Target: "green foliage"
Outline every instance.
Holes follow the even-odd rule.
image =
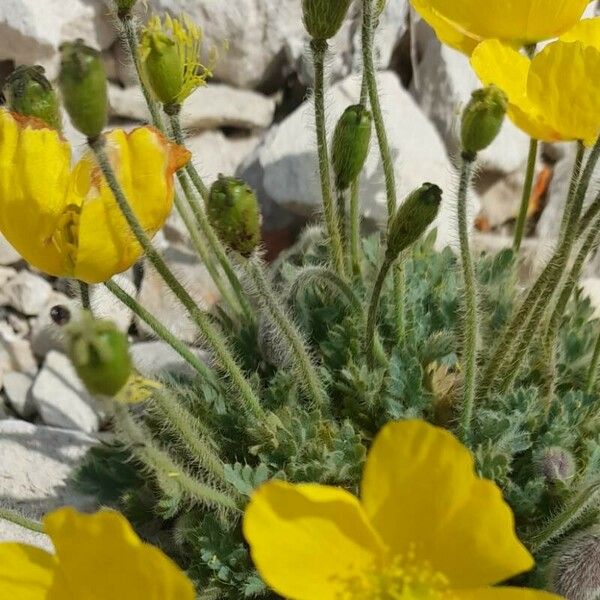
[[[435,251],[435,234],[431,233],[411,250],[406,265],[405,308],[408,328],[404,340],[395,340],[391,276],[385,283],[379,315],[379,334],[388,363],[369,372],[364,362],[364,310],[383,252],[376,237],[364,239],[362,269],[366,282],[353,281],[351,293],[340,291],[316,266],[326,264],[327,246],[320,237],[280,264],[273,280],[283,309],[290,314],[307,343],[312,360],[329,398],[327,407],[315,407],[298,382],[287,358],[280,353],[281,337],[263,314],[257,326],[231,323],[226,332],[241,364],[253,375],[252,382],[270,419],[270,430],[238,411],[233,388],[215,388],[194,379],[164,382],[188,413],[194,428],[224,464],[223,478],[208,476],[202,467],[207,457],[195,456],[166,422],[156,398],[136,417],[152,435],[153,442],[191,475],[235,497],[241,509],[254,489],[269,478],[336,484],[356,493],[368,448],[377,431],[389,420],[422,418],[455,431],[461,375],[460,276],[452,250]],[[515,512],[519,535],[537,555],[539,570],[525,582],[537,586],[558,542],[588,526],[597,515],[600,468],[600,415],[595,396],[585,393],[585,375],[599,328],[588,301],[577,293],[564,320],[559,341],[557,395],[549,406],[538,390],[542,376],[535,345],[510,392],[477,401],[473,426],[473,450],[480,475],[497,481]],[[78,476],[79,484],[104,502],[120,509],[186,568],[197,584],[201,598],[277,598],[264,587],[253,566],[241,533],[240,514],[213,510],[159,485],[159,478],[144,475],[153,471],[131,441],[123,438],[122,445],[92,451]],[[482,255],[477,262],[483,337],[492,340],[510,316],[516,295],[512,252],[506,250],[496,255]],[[565,481],[547,480],[539,458],[546,449],[565,448],[576,460],[576,475]],[[301,286],[293,283],[308,274]]]

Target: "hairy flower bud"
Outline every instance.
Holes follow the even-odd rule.
[[[52,86],[45,76],[43,66],[21,66],[8,76],[3,90],[9,109],[14,112],[39,119],[49,126],[57,130],[61,130],[61,122],[58,98]]]
[[[101,133],[106,123],[108,111],[107,82],[104,64],[98,51],[85,45],[81,39],[74,42],[61,44],[61,64],[59,78],[59,83],[64,103],[73,124],[79,131],[91,139],[97,138]]]
[[[130,15],[133,8],[137,2],[137,0],[114,0],[114,2],[119,18],[124,18]]]
[[[230,177],[219,176],[218,180],[211,186],[207,208],[209,218],[220,238],[226,246],[246,257],[250,256],[260,242],[260,228],[261,220],[258,202],[253,190],[242,180]]]
[[[552,590],[569,600],[596,600],[600,595],[600,528],[596,526],[576,535],[560,547],[553,561],[550,571],[550,582]]]
[[[539,473],[549,482],[565,482],[571,479],[576,474],[576,462],[573,454],[569,451],[558,446],[546,448],[539,454],[536,462]]]
[[[316,40],[327,40],[333,37],[339,30],[347,14],[351,0],[302,0],[303,15],[305,27],[312,38]]]
[[[364,106],[359,104],[347,108],[338,122],[334,134],[332,152],[332,162],[338,189],[343,190],[347,189],[360,173],[364,165],[368,154],[372,128],[372,115]]]
[[[386,260],[394,261],[402,251],[417,241],[436,218],[442,199],[442,190],[436,185],[429,183],[425,183],[407,197],[398,209],[390,225],[388,241],[386,252]]]
[[[503,123],[508,104],[508,100],[506,94],[496,86],[492,85],[473,92],[471,100],[465,109],[462,118],[461,139],[463,152],[467,157],[474,158],[476,154],[489,146],[495,139],[499,133]]]
[[[68,353],[78,375],[91,393],[109,396],[115,396],[126,384],[132,373],[132,366],[129,354],[129,345],[126,335],[117,329],[113,322],[94,319],[90,313],[85,312],[76,320],[72,320],[65,328],[68,338]]]

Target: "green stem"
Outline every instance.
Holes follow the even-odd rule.
[[[350,228],[348,226],[348,217],[346,207],[346,194],[344,190],[337,190],[337,217],[340,228],[340,232],[342,243],[343,258],[345,262],[348,255],[348,233]]]
[[[26,529],[38,533],[45,533],[43,526],[40,522],[32,520],[14,511],[0,507],[0,520],[4,520]]]
[[[375,352],[374,352],[376,328],[377,316],[380,298],[384,283],[390,269],[394,263],[386,257],[383,262],[374,285],[369,306],[366,326],[365,339],[365,349],[368,369],[372,370],[375,366]]]
[[[581,181],[581,174],[585,152],[585,147],[583,143],[578,142],[576,156],[573,168],[568,194],[568,199],[574,199],[579,185]],[[562,216],[559,237],[559,245],[564,241],[569,223],[570,215],[566,209]]]
[[[458,228],[464,288],[464,336],[462,358],[462,362],[464,374],[461,425],[463,441],[467,443],[470,439],[475,399],[476,375],[476,366],[478,350],[478,321],[477,292],[474,265],[469,240],[468,205],[468,192],[473,170],[473,160],[463,155],[458,196]]]
[[[221,334],[212,324],[209,318],[197,305],[184,287],[168,267],[163,259],[153,246],[140,224],[120,186],[104,149],[104,141],[101,137],[99,140],[90,141],[90,146],[94,152],[101,170],[116,200],[117,204],[135,237],[143,249],[148,259],[165,282],[186,309],[192,319],[198,326],[204,338],[215,354],[222,368],[226,371],[240,395],[240,403],[242,408],[261,421],[265,420],[266,416],[257,396],[235,360]]]
[[[265,276],[264,269],[256,257],[244,261],[244,265],[257,290],[258,299],[262,304],[266,313],[279,333],[286,341],[293,353],[299,387],[304,390],[314,403],[321,408],[328,406],[329,401],[302,334],[283,309],[270,283]]]
[[[236,295],[246,317],[250,322],[255,318],[242,286],[224,247],[211,224],[202,201],[207,202],[209,192],[191,161],[183,171],[178,172],[178,179],[195,218],[212,251],[215,255]],[[178,112],[173,112],[169,117],[174,139],[180,146],[185,143]],[[187,178],[186,173],[201,197],[200,199],[194,193]]]
[[[156,335],[170,346],[206,381],[210,383],[215,389],[219,389],[219,385],[215,375],[207,365],[197,356],[178,338],[174,335],[153,315],[148,311],[121,287],[114,280],[108,280],[104,284],[109,291],[121,302],[131,310],[134,314],[148,325]]]
[[[405,262],[405,256],[402,254],[399,261],[393,268],[393,287],[394,309],[396,336],[399,341],[405,342],[406,330],[406,314],[405,305],[406,285]]]
[[[91,307],[90,294],[89,286],[86,282],[79,281],[80,297],[82,306],[84,310],[91,311]]]
[[[360,207],[360,186],[359,177],[351,183],[350,208],[350,259],[353,275],[359,279],[361,276],[361,250],[360,227],[361,220]]]
[[[598,375],[598,367],[600,360],[600,333],[599,333],[596,340],[590,365],[588,369],[586,387],[586,391],[588,394],[592,394],[595,388]]]
[[[345,277],[345,270],[342,240],[340,232],[340,223],[333,204],[325,115],[325,87],[324,62],[328,45],[326,40],[318,40],[312,39],[311,44],[313,58],[315,78],[314,91],[314,104],[319,168],[324,216],[330,243],[330,249],[331,261],[335,271],[341,276]]]
[[[515,256],[519,254],[520,249],[523,238],[533,185],[539,143],[537,139],[532,138],[530,142],[526,173],[522,196],[521,203],[514,234],[513,249]]]

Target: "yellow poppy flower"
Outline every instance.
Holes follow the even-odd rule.
[[[90,151],[72,169],[70,145],[57,132],[36,119],[28,118],[0,109],[0,230],[26,261],[50,275],[72,277],[90,283],[102,282],[133,265],[143,253],[130,230]],[[107,134],[107,150],[121,185],[143,228],[151,237],[162,227],[171,210],[174,196],[173,173],[186,164],[190,157],[188,150],[167,141],[155,128],[141,127],[129,133],[117,129]]]
[[[534,560],[515,536],[513,514],[494,483],[476,477],[471,453],[451,433],[421,421],[390,423],[382,429],[370,450],[363,476],[360,500],[342,489],[314,484],[294,485],[278,481],[269,482],[256,491],[245,513],[244,534],[250,545],[252,557],[262,577],[280,595],[295,600],[353,600],[376,599],[419,600],[557,600],[557,596],[533,590],[488,587],[532,568]]]
[[[470,54],[480,42],[486,39],[500,39],[511,44],[522,46],[559,36],[578,22],[590,0],[410,0],[415,9],[434,30],[442,42],[466,54]]]
[[[560,39],[550,44],[531,60],[509,46],[497,40],[487,40],[477,47],[471,57],[471,64],[481,80],[486,84],[495,84],[507,94],[509,101],[508,115],[517,126],[536,139],[544,141],[565,141],[582,140],[588,145],[593,144],[600,133],[600,17],[582,21]]]
[[[192,584],[183,572],[158,549],[141,541],[123,516],[113,511],[101,511],[93,515],[84,515],[66,507],[47,515],[44,520],[44,528],[50,537],[56,551],[54,555],[38,548],[16,543],[0,543],[0,599],[9,600],[195,600],[196,595]]]

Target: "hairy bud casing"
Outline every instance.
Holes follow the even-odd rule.
[[[129,347],[127,336],[116,328],[114,324],[108,321],[94,319],[89,313],[83,313],[79,319],[70,323],[65,329],[68,336],[68,353],[78,375],[90,393],[108,396],[115,396],[126,384],[132,373],[132,365],[129,353]]]
[[[211,188],[207,205],[208,217],[223,243],[229,248],[246,257],[250,256],[260,242],[260,233],[261,217],[257,199],[252,189],[242,180],[230,177],[220,176]]]
[[[119,18],[123,18],[129,16],[133,8],[137,2],[137,0],[114,0],[115,5]]]
[[[388,243],[386,251],[386,259],[393,262],[401,252],[419,239],[435,219],[438,213],[442,198],[442,191],[436,184],[425,183],[407,197],[398,209],[391,223],[388,234]]]
[[[8,76],[3,90],[9,110],[27,116],[34,117],[41,120],[50,127],[59,130],[61,129],[61,119],[58,98],[52,86],[45,76],[44,68],[40,66],[21,66]]]
[[[552,483],[561,482],[567,482],[575,476],[576,472],[576,463],[575,458],[570,451],[558,446],[553,446],[542,450],[538,456],[536,462],[537,468],[539,472],[547,481]]]
[[[352,0],[302,0],[303,17],[305,26],[311,37],[316,40],[328,40],[337,34],[345,18]]]
[[[145,74],[152,91],[158,100],[165,105],[175,104],[184,84],[184,70],[181,64],[181,56],[174,40],[164,33],[158,32],[153,32],[143,39],[147,46],[148,50],[143,60]]]
[[[81,39],[74,42],[65,43],[60,46],[61,58],[59,82],[64,104],[74,126],[90,139],[96,139],[101,133],[107,121],[108,109],[107,81],[104,64],[98,51],[85,45]]]
[[[372,130],[372,114],[361,104],[348,107],[339,120],[336,126],[333,138],[332,155],[332,162],[338,189],[346,190],[359,175],[365,163],[368,153]]]
[[[474,91],[470,101],[464,111],[462,117],[461,138],[463,153],[472,158],[479,152],[485,149],[495,140],[501,129],[508,105],[507,95],[495,85],[490,86]]]

